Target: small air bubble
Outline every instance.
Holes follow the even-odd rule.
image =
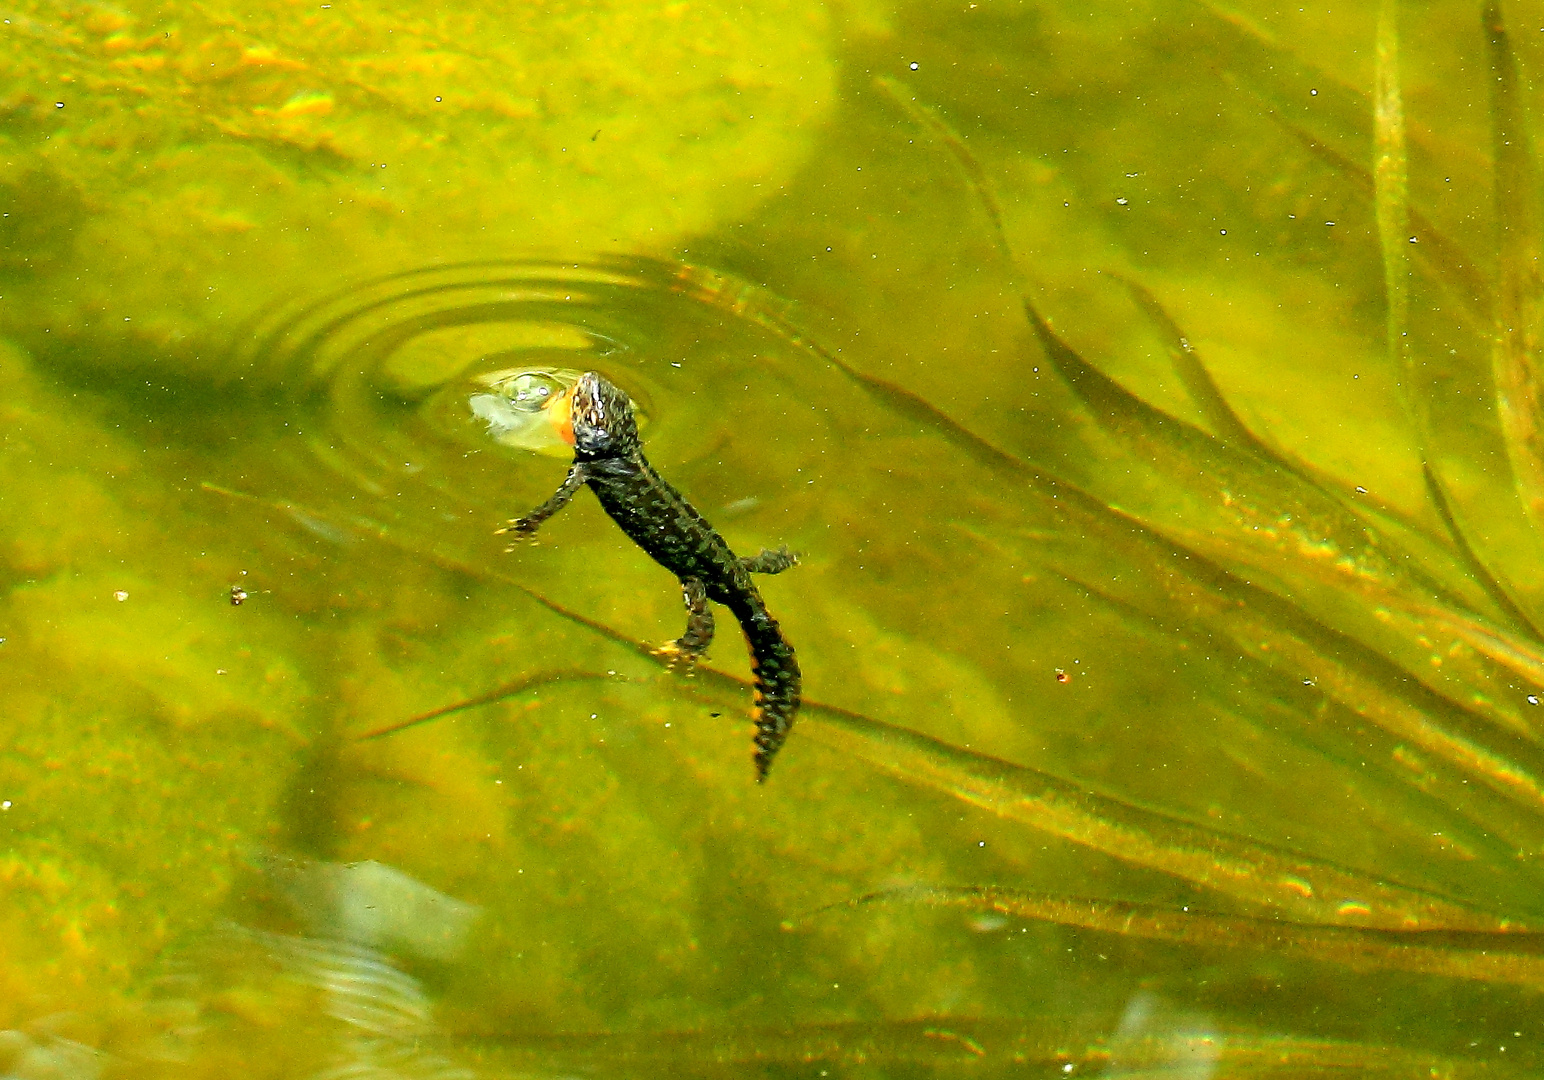
[[[919,69],[919,63],[914,61],[909,64],[910,70],[915,71]]]

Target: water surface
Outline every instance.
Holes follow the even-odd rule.
[[[1378,12],[1187,4],[671,7],[188,10],[36,3],[4,23],[0,398],[0,831],[0,1067],[11,1075],[590,1076],[1525,1075],[1536,1068],[1544,803],[1540,546],[1525,443],[1495,344],[1537,316],[1537,178],[1528,157],[1537,11],[1507,7],[1512,39],[1468,2],[1398,7],[1379,40]],[[647,651],[681,632],[679,589],[584,496],[513,553],[493,530],[557,488],[563,460],[496,444],[466,403],[476,373],[521,366],[604,370],[638,399],[650,458],[744,553],[786,542],[803,564],[761,585],[804,667],[807,706],[765,786],[751,770],[749,664],[727,613],[704,671],[669,673]],[[1392,114],[1377,80],[1400,87],[1408,198],[1390,187]]]

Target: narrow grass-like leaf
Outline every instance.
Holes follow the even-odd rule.
[[[1491,114],[1500,283],[1493,356],[1497,406],[1520,498],[1537,527],[1544,526],[1544,397],[1539,368],[1541,317],[1544,313],[1544,280],[1541,276],[1541,219],[1537,170],[1526,121],[1518,68],[1499,4],[1492,0],[1485,5],[1483,16],[1491,83]]]
[[[1411,261],[1444,289],[1448,296],[1462,306],[1468,316],[1489,323],[1493,317],[1495,299],[1485,276],[1458,244],[1443,233],[1417,209],[1407,204],[1408,244],[1411,237],[1416,241],[1405,253]],[[1342,177],[1368,196],[1376,200],[1376,181],[1368,169],[1335,150],[1298,124],[1273,109],[1268,113],[1281,127],[1299,141],[1306,150],[1330,166]]]
[[[1409,298],[1407,165],[1398,45],[1397,0],[1381,0],[1377,32],[1374,103],[1374,159],[1375,211],[1384,271],[1386,307],[1386,345],[1392,370],[1399,374],[1407,409],[1424,435],[1424,419],[1415,415],[1413,375],[1409,363],[1408,314]]]
[[[1280,460],[1278,453],[1257,437],[1239,418],[1212,378],[1185,334],[1154,295],[1142,284],[1117,272],[1110,273],[1123,283],[1133,298],[1164,335],[1164,344],[1171,363],[1192,401],[1199,408],[1218,438],[1225,443],[1250,451],[1267,460]]]
[[[762,290],[697,265],[681,264],[675,276],[675,287],[698,301],[716,307],[780,335],[790,343],[806,349],[853,382],[881,408],[922,425],[980,466],[1022,474],[1035,473],[1021,458],[1009,453],[909,390],[855,368],[805,332],[787,309],[787,303]]]
[[[850,907],[881,901],[899,901],[989,911],[1107,933],[1224,950],[1245,948],[1316,961],[1358,971],[1402,971],[1442,977],[1544,989],[1544,934],[1515,932],[1471,933],[1366,929],[1357,927],[1310,925],[1119,900],[1090,899],[988,886],[914,886],[871,893],[849,902]]]
[[[563,669],[535,673],[495,688],[482,694],[446,705],[393,723],[351,736],[351,741],[371,741],[402,732],[443,717],[483,706],[502,702],[548,686],[586,681],[619,682],[619,676],[578,669]]]
[[[1441,1077],[1445,1080],[1500,1080],[1524,1074],[1490,1063],[1481,1064],[1378,1044],[1296,1038],[1222,1026],[1125,1034],[1090,1029],[1091,1017],[1087,1013],[1013,1018],[930,1016],[907,1019],[696,1031],[548,1034],[488,1032],[456,1035],[456,1050],[475,1057],[484,1072],[501,1076],[578,1076],[715,1080],[760,1075],[807,1075],[828,1070],[834,1075],[967,1076],[983,1078],[1090,1074],[1114,1080],[1166,1080],[1203,1075],[1255,1080],[1300,1080],[1307,1077],[1344,1076],[1380,1080]]]

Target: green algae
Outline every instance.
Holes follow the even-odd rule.
[[[649,11],[627,5],[574,5],[558,11],[487,4],[446,9],[262,6],[239,13],[214,7],[37,3],[16,8],[3,30],[0,198],[8,212],[6,330],[31,342],[44,332],[81,341],[94,362],[229,379],[242,375],[221,363],[228,333],[285,295],[315,295],[349,278],[506,252],[660,251],[751,208],[804,160],[808,137],[834,104],[831,28],[822,8],[776,4],[723,11],[686,3]]]

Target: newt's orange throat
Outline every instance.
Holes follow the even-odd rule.
[[[575,439],[572,421],[572,404],[573,392],[571,388],[555,396],[546,407],[548,422],[563,442],[570,446],[575,445]]]

